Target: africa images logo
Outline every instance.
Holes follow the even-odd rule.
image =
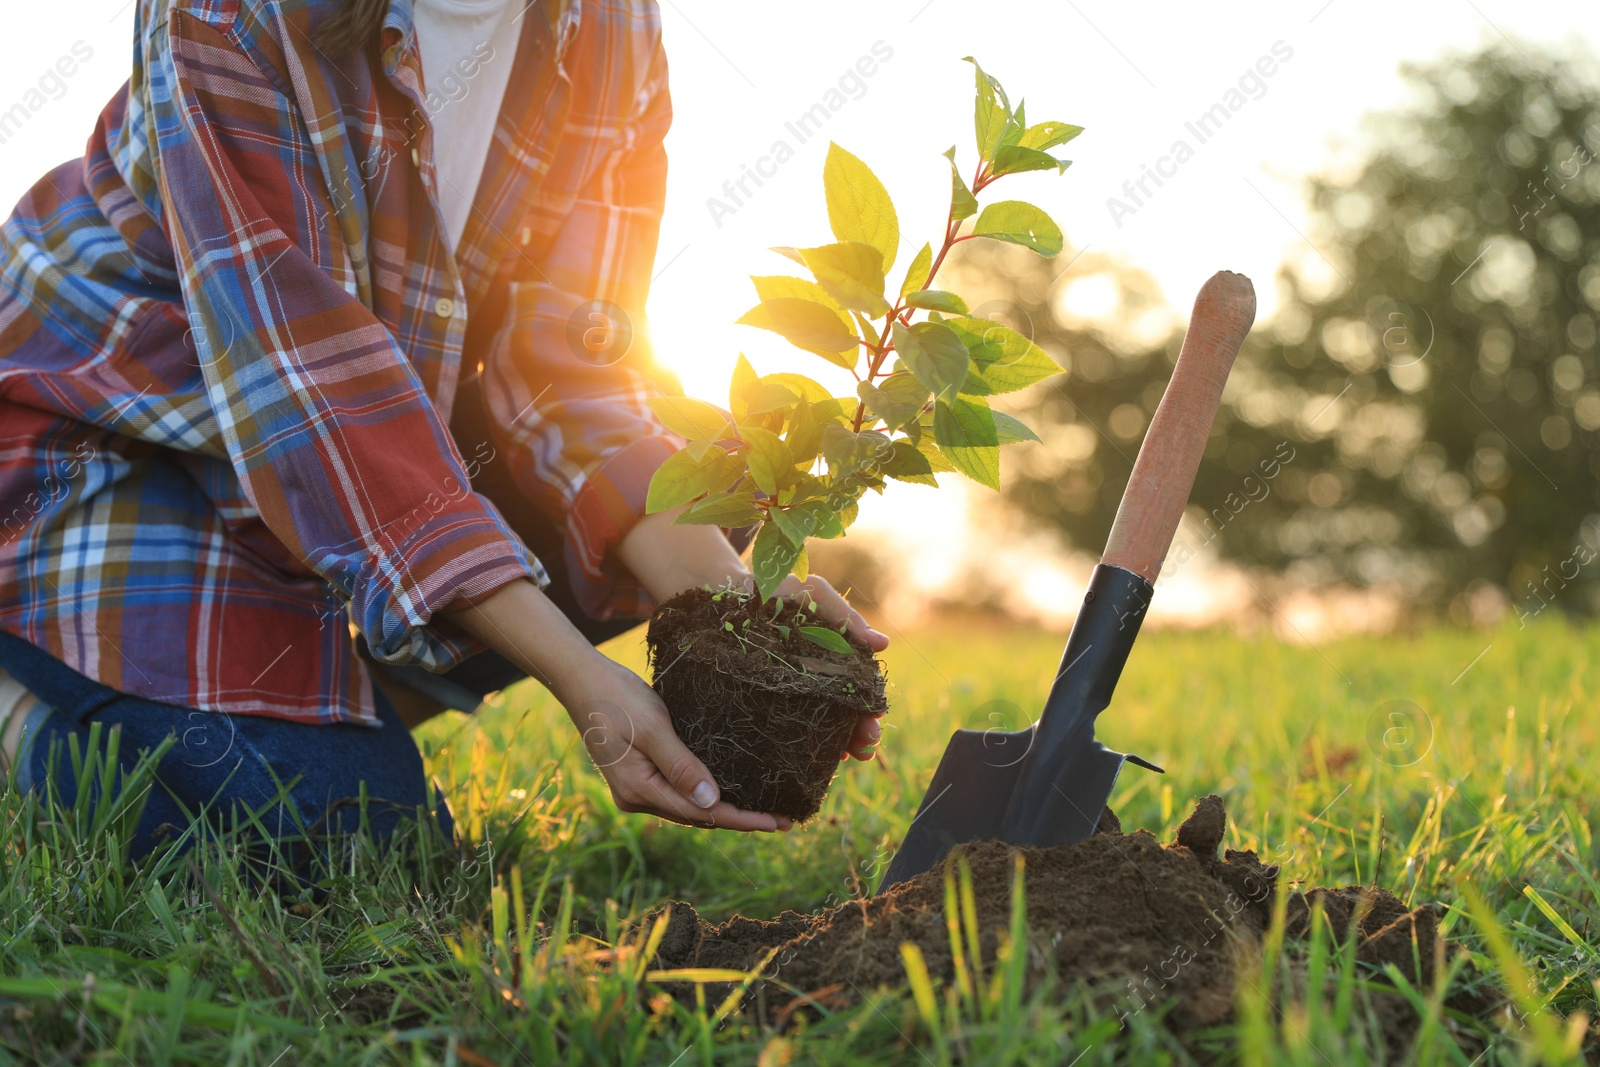
[[[1293,48],[1281,39],[1270,45],[1270,55],[1263,55],[1237,79],[1236,85],[1225,91],[1220,100],[1184,124],[1184,130],[1195,140],[1192,144],[1183,136],[1174,141],[1167,153],[1157,158],[1153,166],[1141,164],[1141,175],[1122,184],[1123,199],[1116,196],[1108,197],[1106,205],[1112,220],[1120,230],[1126,217],[1136,214],[1164,184],[1163,179],[1175,178],[1179,167],[1194,158],[1197,146],[1203,145],[1220,133],[1227,122],[1251,101],[1263,98],[1268,92],[1268,80],[1294,56]]]

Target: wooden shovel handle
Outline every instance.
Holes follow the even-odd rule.
[[[1252,284],[1246,276],[1226,271],[1212,275],[1198,294],[1177,364],[1145,437],[1106,544],[1101,562],[1128,570],[1154,583],[1181,519],[1231,366],[1255,318],[1256,302]]]

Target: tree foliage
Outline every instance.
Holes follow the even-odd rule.
[[[1392,585],[1441,603],[1484,581],[1502,586],[1523,616],[1555,603],[1566,611],[1589,610],[1600,587],[1600,374],[1596,346],[1600,293],[1600,93],[1570,62],[1499,48],[1406,71],[1413,103],[1373,120],[1361,162],[1309,180],[1310,244],[1280,275],[1282,303],[1269,329],[1253,336],[1236,368],[1194,494],[1198,510],[1174,552],[1211,543],[1223,556],[1289,570],[1312,580]],[[1085,547],[1099,547],[1137,439],[1119,437],[1113,425],[1146,426],[1178,346],[1178,336],[1131,346],[1059,322],[1047,293],[1019,313],[1035,317],[1035,341],[1070,358],[1068,387],[1031,394],[1031,412],[1049,440],[1074,424],[1098,428],[1079,448],[1039,449],[1011,498]]]

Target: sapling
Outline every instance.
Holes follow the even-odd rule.
[[[951,174],[951,204],[939,244],[923,243],[892,288],[889,283],[902,243],[897,213],[882,183],[861,158],[830,144],[822,175],[833,244],[775,249],[810,274],[753,276],[759,303],[737,322],[777,333],[797,348],[848,372],[856,382],[854,397],[834,397],[828,388],[797,370],[758,375],[741,353],[733,373],[727,410],[686,396],[664,397],[650,401],[660,420],[687,443],[658,469],[648,488],[647,512],[684,509],[675,522],[755,529],[751,566],[760,603],[770,601],[789,574],[807,576],[806,542],[845,536],[868,489],[881,493],[888,479],[937,487],[939,473],[956,472],[998,490],[1000,447],[1037,437],[1021,421],[991,407],[989,397],[1025,388],[1062,369],[1029,338],[999,323],[973,316],[961,295],[935,285],[940,270],[955,245],[978,238],[1017,244],[1049,258],[1062,251],[1062,231],[1041,208],[1018,200],[993,201],[980,208],[979,196],[1005,175],[1044,170],[1065,171],[1069,163],[1051,152],[1079,135],[1082,127],[1054,121],[1028,124],[1022,101],[1013,109],[1002,86],[970,57],[976,76],[976,163],[969,181],[961,176],[955,146],[946,152]],[[785,646],[798,639],[839,658],[872,656],[801,610],[791,616],[779,605],[768,622]],[[678,640],[667,656],[656,645],[657,615],[651,637],[658,686],[675,717],[708,714],[704,687],[691,687],[700,708],[676,708],[661,684],[663,673],[692,647]],[[792,672],[818,674],[815,661],[790,665]],[[725,786],[714,762],[685,736]],[[861,679],[851,679],[849,693],[860,697]],[[721,614],[703,620],[718,631]]]

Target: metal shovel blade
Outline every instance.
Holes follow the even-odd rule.
[[[878,888],[879,893],[936,866],[954,845],[988,839],[1046,847],[1083,840],[1095,831],[1125,759],[1159,771],[1152,763],[1111,750],[1094,738],[1094,718],[1107,706],[1153,592],[1145,580],[1118,567],[1101,565],[1094,573],[1043,712],[1031,728],[1015,731],[957,730],[948,745],[917,814]]]
[[[1017,768],[993,765],[994,734],[959,729],[952,737],[922,805],[878,888],[880,893],[937,865],[956,844],[989,839],[1006,839],[1001,818],[1016,790]],[[1126,756],[1109,749],[1097,741],[1077,750],[1070,778],[1070,791],[1059,794],[1048,815],[1064,843],[1082,840],[1094,832]],[[1003,737],[1020,752],[1032,741],[1032,730],[1006,732]]]

